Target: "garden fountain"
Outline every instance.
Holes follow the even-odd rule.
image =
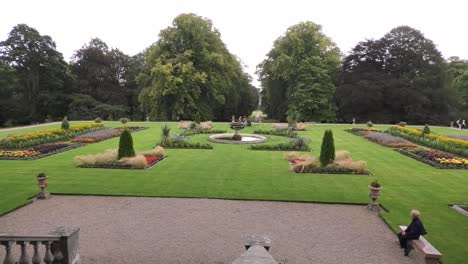
[[[218,134],[211,135],[208,139],[209,141],[217,143],[234,144],[253,144],[265,142],[267,140],[264,136],[252,134],[240,134],[239,131],[246,127],[245,123],[241,122],[237,122],[233,121],[230,125],[230,128],[236,132],[234,134],[230,133]]]

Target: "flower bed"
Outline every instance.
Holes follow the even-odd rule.
[[[183,136],[190,136],[200,134],[217,134],[226,133],[226,130],[217,130],[213,129],[209,130],[193,129],[189,129],[191,130],[185,130],[183,131],[178,135]]]
[[[50,129],[41,131],[37,131],[24,134],[9,136],[1,140],[0,141],[0,149],[21,149],[41,144],[67,140],[90,131],[97,130],[103,128],[103,124],[92,123],[90,124],[81,124],[73,126],[68,129]]]
[[[10,151],[0,150],[0,159],[16,160],[29,159],[38,155],[40,155],[40,153],[36,151],[28,150],[22,150]]]
[[[117,153],[118,153],[117,149],[111,149],[99,154],[91,155],[87,155],[79,156],[75,157],[75,161],[78,163],[78,167],[83,168],[97,168],[120,169],[148,169],[161,161],[166,158],[165,152],[164,148],[158,146],[158,147],[148,151],[139,152],[133,157],[123,158],[119,160]]]
[[[380,132],[380,130],[373,128],[354,128],[345,130],[346,131],[359,136],[363,136],[370,132]]]
[[[429,149],[423,148],[417,148],[409,149],[394,149],[397,151],[405,155],[417,160],[425,163],[434,167],[441,169],[468,169],[468,159],[464,158],[457,157],[449,153],[444,152],[436,150]]]
[[[186,139],[172,138],[171,141],[170,145],[167,145],[166,148],[175,149],[214,149],[214,148],[211,144],[207,143],[194,142],[190,142],[190,141]]]
[[[254,130],[254,134],[258,134],[269,135],[281,136],[288,137],[291,133],[287,130],[270,130],[256,129],[258,130]]]
[[[310,150],[309,146],[305,143],[304,142],[299,140],[299,143],[298,141],[285,143],[273,144],[262,144],[252,145],[249,147],[251,150],[255,150],[276,151],[298,151],[309,152]]]
[[[87,143],[94,143],[120,136],[122,132],[123,128],[109,128],[105,129],[99,130],[83,134],[72,139],[72,142]],[[126,127],[132,131],[133,132],[142,131],[140,130],[147,129],[144,127]]]
[[[0,160],[34,160],[42,158],[59,153],[84,146],[86,144],[78,143],[73,144],[71,143],[46,143],[29,148],[31,149],[10,151],[4,150],[0,150]]]
[[[377,132],[371,131],[373,132],[368,132],[363,136],[367,139],[371,141],[388,147],[395,148],[412,147],[416,147],[417,145],[405,139],[385,133],[381,132]]]
[[[319,160],[315,157],[308,155],[299,156],[298,154],[293,152],[285,154],[285,159],[289,161],[290,169],[292,172],[299,173],[305,173],[328,174],[344,174],[367,175],[372,175],[368,170],[366,161],[353,161],[349,152],[343,150],[341,151],[337,151],[335,155],[335,161],[327,166],[321,166]]]
[[[468,141],[462,140],[463,139],[452,138],[442,135],[434,133],[424,134],[421,130],[410,128],[398,126],[394,126],[389,128],[387,132],[393,135],[402,137],[418,144],[433,148],[444,151],[463,156],[464,157],[468,157]]]
[[[90,168],[111,169],[141,169],[146,170],[151,168],[157,164],[158,163],[167,158],[167,156],[161,157],[162,158],[157,157],[153,157],[147,156],[149,157],[145,157],[147,163],[144,168],[136,168],[131,166],[133,165],[123,163],[118,161],[113,162],[103,163],[91,165],[80,165],[77,167],[84,168]]]

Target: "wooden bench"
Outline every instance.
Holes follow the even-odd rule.
[[[433,246],[422,236],[417,240],[408,241],[414,246],[412,247],[416,248],[421,251],[424,255],[426,264],[437,264],[442,256],[442,254]],[[406,230],[407,226],[399,226],[399,227],[402,232]]]

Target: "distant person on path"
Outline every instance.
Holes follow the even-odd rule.
[[[460,130],[461,130],[461,127],[462,125],[459,118],[456,122],[457,125]]]
[[[465,129],[466,127],[466,122],[464,119],[462,122],[462,128]]]
[[[410,214],[412,218],[412,222],[408,225],[405,231],[399,233],[398,236],[401,248],[405,249],[404,250],[404,255],[407,257],[411,249],[408,246],[408,241],[413,240],[417,240],[421,236],[426,234],[426,232],[423,224],[421,220],[419,219],[420,213],[418,210],[412,210]]]

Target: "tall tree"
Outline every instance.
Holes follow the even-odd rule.
[[[244,72],[237,58],[229,52],[220,37],[220,33],[214,28],[211,21],[194,14],[181,14],[175,18],[171,26],[161,31],[159,40],[147,50],[145,67],[138,79],[143,89],[139,97],[143,109],[154,119],[172,120],[183,119],[228,119],[232,115],[246,114],[254,109],[253,103],[245,103],[256,100],[251,98],[251,89],[250,80]]]
[[[0,60],[15,69],[18,78],[19,86],[18,94],[22,101],[25,109],[24,116],[18,118],[24,123],[42,121],[49,115],[56,118],[66,112],[68,102],[67,95],[71,87],[71,80],[66,63],[63,59],[62,54],[56,50],[56,45],[52,38],[46,35],[42,35],[35,29],[25,24],[19,24],[13,28],[5,41],[0,42]]]
[[[340,118],[347,120],[355,117],[364,121],[371,119],[377,122],[387,122],[394,123],[400,121],[408,121],[414,123],[441,123],[447,121],[448,108],[447,104],[448,100],[446,87],[444,83],[444,60],[432,41],[428,39],[419,31],[407,26],[401,26],[393,29],[382,38],[378,40],[371,40],[359,43],[344,60],[341,82],[337,90],[336,100],[338,104]]]
[[[259,65],[259,74],[264,92],[263,103],[266,107],[265,111],[271,119],[285,120],[287,116],[291,119],[302,120],[330,121],[335,118],[333,97],[340,63],[340,52],[337,46],[330,38],[323,34],[321,26],[311,22],[304,22],[288,28],[286,33],[275,41],[273,49],[267,54],[267,58]]]
[[[123,117],[129,115],[129,97],[132,89],[128,87],[131,82],[130,77],[135,78],[135,76],[130,76],[131,57],[116,49],[109,49],[106,43],[97,38],[94,38],[75,53],[72,60],[71,67],[72,71],[76,77],[76,89],[71,106],[70,113],[71,117],[78,118],[93,118],[97,116],[104,118],[119,117]]]
[[[17,116],[20,116],[22,112],[20,100],[22,99],[18,97],[19,86],[19,82],[18,77],[14,68],[8,65],[0,63],[0,126],[9,126],[14,125],[16,120]]]
[[[452,120],[464,117],[468,114],[468,60],[463,60],[457,57],[449,57],[446,70],[446,76],[447,84],[449,92],[450,112]]]

